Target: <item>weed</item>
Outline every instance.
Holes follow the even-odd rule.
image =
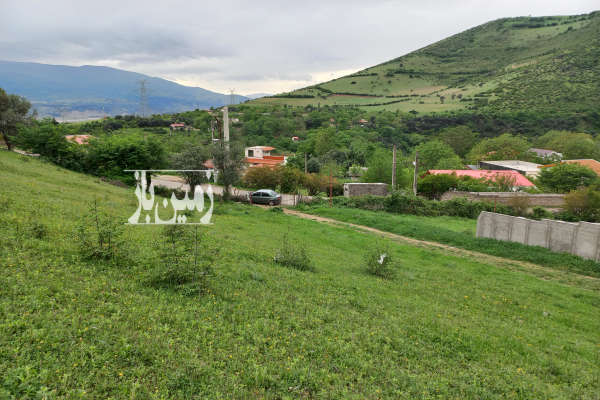
[[[302,244],[292,244],[287,233],[285,233],[282,238],[282,246],[276,253],[274,257],[274,262],[281,265],[303,271],[314,271],[314,266],[309,256],[305,246]]]
[[[365,256],[366,273],[386,279],[393,279],[396,271],[396,265],[390,250],[391,250],[384,242],[380,241],[373,248],[368,250]]]

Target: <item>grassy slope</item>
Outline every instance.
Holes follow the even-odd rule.
[[[309,207],[303,206],[304,210],[310,213],[342,221],[371,227],[381,230],[417,239],[442,243],[461,248],[510,259],[529,262],[555,269],[600,278],[600,264],[566,253],[556,253],[544,248],[528,246],[517,243],[500,241],[489,239],[475,239],[477,220],[454,217],[424,217],[409,215],[404,215],[347,208]]]
[[[403,111],[434,112],[477,108],[481,110],[510,111],[563,111],[574,112],[597,109],[597,94],[600,90],[600,67],[597,62],[600,57],[600,11],[589,15],[539,18],[526,17],[502,19],[481,25],[406,55],[346,77],[295,91],[291,95],[309,95],[315,98],[262,98],[254,102],[299,105],[340,105],[344,104],[359,105],[372,110],[386,109]],[[340,96],[335,93],[367,94],[375,97]],[[364,106],[376,103],[390,103],[383,105]],[[445,96],[443,104],[439,96]]]
[[[148,283],[157,264],[151,243],[159,231],[151,227],[127,227],[126,235],[132,245],[130,256],[137,261],[126,267],[113,267],[81,261],[71,235],[76,221],[93,198],[124,221],[137,205],[132,191],[110,186],[91,178],[0,151],[0,314],[0,397],[34,398],[46,393],[49,398],[294,398],[303,397],[338,398],[596,398],[600,388],[598,369],[600,346],[599,293],[567,286],[434,251],[394,244],[391,253],[402,263],[396,281],[384,281],[362,273],[362,253],[378,239],[370,235],[241,205],[220,206],[208,234],[222,246],[209,296],[193,297],[174,290],[152,288]],[[316,265],[316,273],[305,273],[280,267],[269,262],[286,231],[295,240],[307,243]],[[36,239],[29,235],[38,222],[49,228],[46,238]],[[14,240],[19,231],[26,233],[20,241]]]

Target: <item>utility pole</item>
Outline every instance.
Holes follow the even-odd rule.
[[[304,156],[304,173],[306,174],[308,173],[307,166],[307,154],[305,151]]]
[[[413,181],[413,193],[416,197],[417,193],[417,184],[418,164],[418,151],[416,151],[415,154],[414,168]]]
[[[226,148],[229,148],[229,126],[228,107],[226,106],[224,107],[223,108],[223,140]]]
[[[332,175],[332,169],[330,166],[329,183],[329,193],[330,207],[332,207],[332,186],[333,182]]]
[[[395,190],[396,186],[396,153],[397,149],[395,143],[393,146],[393,150],[392,169],[392,192]]]

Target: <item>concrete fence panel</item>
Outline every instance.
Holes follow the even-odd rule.
[[[490,238],[505,241],[510,241],[527,245],[544,247],[556,252],[567,252],[588,259],[600,261],[600,224],[583,222],[573,223],[546,219],[540,221],[488,212],[480,212],[477,223],[477,238]]]
[[[599,255],[600,228],[600,224],[584,222],[580,222],[575,235],[572,252],[577,255],[583,258],[597,260]]]
[[[477,225],[477,230],[476,237],[483,238],[494,238],[494,220],[493,222],[494,213],[484,211],[479,214]]]
[[[571,252],[576,230],[579,224],[574,223],[552,220],[544,220],[548,225],[548,239],[549,247],[552,251],[559,252]]]
[[[494,232],[493,237],[498,240],[510,241],[512,228],[514,217],[502,214],[493,214],[494,228]]]
[[[529,220],[529,228],[526,242],[524,244],[535,246],[548,247],[548,224],[544,221]]]
[[[512,228],[511,230],[510,241],[525,244],[527,240],[530,222],[530,220],[522,217],[513,218]]]

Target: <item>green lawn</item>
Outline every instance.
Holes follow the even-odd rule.
[[[398,398],[553,398],[596,399],[599,393],[600,333],[600,293],[562,284],[435,251],[389,242],[392,256],[400,263],[395,280],[383,280],[364,273],[363,255],[380,238],[353,230],[321,224],[250,206],[219,204],[211,226],[202,228],[220,249],[207,294],[191,295],[181,290],[154,287],[150,281],[160,267],[153,244],[161,228],[126,226],[128,264],[118,266],[83,260],[72,234],[78,220],[92,200],[125,222],[137,205],[133,191],[108,185],[94,178],[70,172],[36,160],[0,151],[0,391],[0,398],[103,398],[152,399],[193,398],[329,398],[333,399]],[[317,271],[301,272],[272,263],[272,258],[287,231],[293,241],[305,243]],[[453,229],[462,230],[458,221]]]
[[[441,243],[505,258],[529,262],[556,269],[600,278],[600,264],[590,260],[585,260],[573,255],[565,253],[556,253],[544,248],[536,246],[528,246],[517,243],[500,241],[475,237],[477,221],[472,219],[453,217],[424,217],[420,216],[396,214],[341,207],[332,208],[320,206],[313,207],[301,206],[302,211],[346,222],[362,225],[413,238]]]

